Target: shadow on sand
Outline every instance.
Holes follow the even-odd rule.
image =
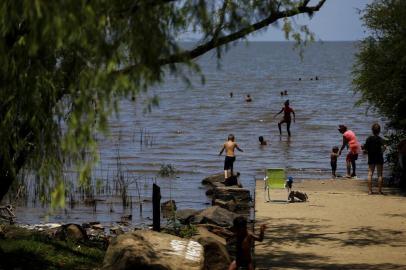
[[[321,226],[316,223],[322,220],[313,218],[299,219],[288,218],[282,219],[275,219],[270,218],[261,220],[261,223],[269,224],[264,242],[256,244],[256,248],[267,247],[266,249],[261,249],[262,253],[255,256],[257,269],[313,269],[317,270],[326,269],[341,269],[348,270],[352,269],[386,270],[384,269],[395,270],[406,269],[406,262],[402,265],[386,263],[384,264],[353,264],[355,263],[342,264],[332,263],[333,258],[317,255],[313,253],[303,253],[290,251],[278,250],[278,246],[295,246],[298,250],[302,247],[309,246],[317,246],[320,242],[327,243],[327,246],[336,246],[337,252],[342,249],[348,246],[363,247],[380,245],[406,248],[406,233],[399,230],[375,230],[371,227],[357,227],[349,231],[333,232],[335,231],[328,232],[330,226],[326,225]],[[270,250],[264,254],[262,250]]]

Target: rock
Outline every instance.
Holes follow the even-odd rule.
[[[226,185],[224,183],[220,182],[215,182],[211,185],[216,188],[217,187],[225,187]]]
[[[251,199],[249,190],[247,189],[236,187],[218,187],[214,189],[213,199],[219,199],[225,201],[236,200],[234,201],[242,202],[240,201],[249,202]]]
[[[115,226],[115,227],[110,228],[110,233],[117,235],[119,235],[124,234],[124,230],[120,227],[119,226]]]
[[[76,224],[68,224],[58,227],[54,233],[55,237],[62,240],[69,240],[78,242],[82,242],[86,240],[88,240],[88,236],[86,232],[80,225]]]
[[[199,228],[204,228],[215,235],[216,235],[221,239],[228,239],[234,235],[232,231],[222,227],[216,225],[210,224],[197,224],[196,227]],[[221,240],[220,242],[222,242]]]
[[[205,196],[212,196],[214,193],[214,188],[210,188],[212,189],[208,189],[205,194],[207,195]]]
[[[184,209],[180,210],[177,210],[176,213],[176,218],[181,222],[179,223],[185,224],[189,224],[191,219],[200,212],[199,210],[191,209]]]
[[[193,240],[187,240],[168,234],[145,230],[139,230],[134,232],[123,234],[112,240],[106,252],[102,269],[107,270],[142,269],[161,270],[198,270],[203,269],[204,263],[204,251],[202,245]]]
[[[124,215],[120,217],[120,220],[124,222],[127,222],[132,220],[132,215],[130,214],[128,215]]]
[[[205,185],[212,185],[217,182],[223,182],[225,180],[224,176],[224,172],[216,174],[215,174],[205,178],[202,180],[202,184]]]
[[[89,225],[93,225],[100,224],[100,222],[98,221],[92,221],[94,222],[89,222]]]
[[[226,248],[226,240],[212,233],[203,227],[197,227],[198,233],[195,237],[194,235],[192,239],[194,239],[202,245],[204,249],[204,255],[205,259],[204,264],[204,270],[219,270],[228,269],[231,261],[228,252]]]
[[[234,218],[237,216],[236,214],[218,206],[214,206],[206,209],[202,211],[193,218],[193,223],[200,224],[206,223],[213,224],[224,227],[227,227],[232,226]]]
[[[176,202],[173,200],[168,200],[168,201],[161,203],[161,208],[164,219],[165,218],[171,217],[173,214],[175,210],[176,212],[177,207],[176,206]]]
[[[104,231],[104,227],[100,224],[95,224],[91,225],[92,230],[93,229],[96,230]]]
[[[224,201],[219,199],[215,199],[214,201],[214,205],[216,205],[228,210],[232,212],[236,211],[237,204],[236,203],[234,200],[228,201]]]

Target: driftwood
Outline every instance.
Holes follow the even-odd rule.
[[[8,221],[10,224],[14,224],[14,222],[16,217],[14,213],[14,209],[12,205],[8,204],[9,205],[1,206],[0,207],[0,219]]]

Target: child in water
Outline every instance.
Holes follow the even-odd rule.
[[[265,225],[261,225],[260,232],[259,236],[253,234],[248,231],[247,226],[247,221],[245,217],[240,216],[233,219],[233,226],[234,234],[236,238],[236,250],[235,259],[230,265],[228,269],[231,270],[244,269],[255,270],[252,262],[251,249],[254,241],[258,241],[262,242],[264,238],[264,234],[266,227]]]
[[[330,164],[331,164],[332,175],[334,179],[336,177],[337,161],[337,160],[339,156],[338,151],[339,153],[339,148],[336,146],[334,146],[330,155],[331,160]]]
[[[263,136],[259,136],[259,142],[261,146],[267,145],[268,144],[266,140],[264,140]]]

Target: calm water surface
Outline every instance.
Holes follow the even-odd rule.
[[[383,122],[381,118],[373,114],[366,114],[366,108],[353,106],[358,98],[352,91],[351,80],[351,70],[357,48],[354,42],[330,42],[314,44],[306,49],[302,63],[297,51],[292,50],[292,44],[283,42],[277,43],[258,42],[235,46],[224,56],[219,70],[215,55],[207,55],[197,60],[207,81],[201,85],[200,75],[191,74],[192,87],[187,87],[180,78],[168,77],[164,84],[155,87],[148,92],[149,97],[157,93],[160,99],[160,107],[154,107],[150,113],[145,113],[145,99],[140,97],[136,102],[128,100],[122,102],[119,116],[111,120],[111,138],[102,140],[100,148],[101,163],[95,170],[95,176],[108,186],[117,173],[118,155],[121,169],[128,180],[133,182],[129,186],[134,208],[123,209],[117,197],[99,195],[100,200],[95,211],[92,207],[80,206],[45,216],[46,208],[19,207],[17,212],[20,222],[39,222],[45,220],[63,222],[81,222],[98,220],[111,225],[124,214],[133,214],[133,223],[150,224],[152,184],[154,178],[161,187],[163,201],[173,197],[180,208],[205,208],[209,202],[199,182],[208,175],[222,171],[224,156],[218,157],[219,151],[228,134],[233,133],[243,153],[238,152],[234,169],[240,172],[243,185],[253,190],[255,178],[263,177],[263,169],[269,167],[284,167],[295,179],[318,178],[330,178],[329,154],[333,146],[340,145],[342,136],[337,130],[337,124],[345,124],[356,133],[360,141],[364,142],[370,131],[372,122]],[[286,99],[290,99],[291,107],[296,111],[296,122],[291,125],[292,137],[288,139],[285,128],[281,137],[276,124],[282,116],[273,117],[282,107]],[[179,171],[176,178],[166,180],[156,176],[162,164],[171,164]],[[358,176],[366,179],[366,156],[360,156],[358,163]],[[339,157],[338,174],[345,174],[345,157]],[[268,146],[260,147],[257,140],[260,135],[270,142]],[[254,100],[250,103],[244,102],[245,94],[250,94]],[[140,217],[138,201],[143,201],[143,213]],[[288,90],[288,96],[280,97],[282,90]],[[228,97],[230,92],[234,93],[233,98]],[[319,80],[310,80],[318,75]]]

